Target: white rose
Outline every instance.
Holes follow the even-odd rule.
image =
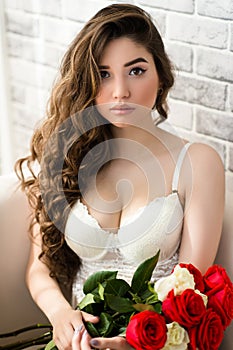
[[[205,306],[206,308],[208,301],[208,296],[200,292],[199,290],[195,289],[195,293],[199,294],[202,298]]]
[[[183,328],[176,322],[171,322],[173,323],[167,324],[167,330],[168,328],[167,335],[167,340],[164,347],[163,346],[162,350],[185,350],[188,348],[189,338],[187,331]]]
[[[176,295],[180,295],[184,290],[189,289],[195,289],[195,284],[193,275],[186,268],[182,268],[178,265],[177,265],[174,270],[172,274],[166,277],[164,277],[155,282],[154,288],[158,295],[158,299],[161,301],[165,300],[170,290],[174,289],[174,294]]]
[[[166,298],[170,290],[172,290],[174,287],[176,282],[174,274],[169,276],[161,278],[155,282],[154,288],[158,295],[158,299],[163,302]]]

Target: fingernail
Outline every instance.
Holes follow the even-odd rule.
[[[95,339],[91,339],[90,344],[93,346],[98,346],[99,344],[99,342]]]
[[[76,335],[83,329],[83,325],[81,325],[76,328],[75,329],[74,334],[76,334]]]

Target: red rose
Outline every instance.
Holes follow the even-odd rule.
[[[204,315],[200,323],[197,327],[193,327],[188,330],[190,341],[188,349],[191,350],[218,350],[223,338],[223,331],[220,318],[215,312],[210,309],[208,309]]]
[[[188,328],[197,325],[200,321],[204,314],[205,314],[206,310],[202,297],[193,290],[191,289],[187,289],[180,295],[174,296],[174,290],[170,291],[167,297],[162,304],[162,310],[168,322],[172,322],[174,321],[178,322],[182,326],[184,326]]]
[[[203,277],[201,273],[195,266],[191,264],[179,263],[180,267],[185,268],[193,275],[195,284],[195,289],[197,289],[201,292],[203,293],[204,291],[205,286],[204,284]]]
[[[164,347],[167,337],[167,329],[165,321],[163,317],[159,314],[157,312],[146,310],[132,316],[126,330],[126,339],[129,344],[137,350],[158,350]]]
[[[222,321],[223,328],[225,329],[231,322],[233,318],[233,288],[232,288],[228,285],[227,284],[224,288],[215,294],[209,296],[207,307],[213,309],[220,317]]]
[[[231,286],[232,289],[232,283],[230,279],[227,274],[225,269],[218,265],[212,265],[207,271],[203,277],[204,277],[205,289],[205,294],[209,295],[214,294],[219,291],[223,289],[227,285]]]
[[[225,269],[218,265],[215,265],[210,267],[207,271],[204,276],[204,280],[206,292],[205,293],[208,297],[208,308],[212,308],[221,318],[224,329],[228,326],[233,318],[233,285],[230,279],[227,274]]]

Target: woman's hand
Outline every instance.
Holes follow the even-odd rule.
[[[91,350],[92,348],[92,346],[90,344],[91,338],[87,331],[79,328],[80,329],[76,329],[72,340],[72,350]]]
[[[72,342],[72,350],[87,350],[95,348],[96,349],[125,350],[133,350],[133,349],[127,342],[125,338],[117,336],[118,337],[106,338],[95,338],[91,339],[91,338],[87,332],[87,331],[82,332],[82,330],[79,332],[75,332]]]
[[[72,350],[72,340],[75,331],[76,339],[78,334],[81,342],[82,339],[82,344],[85,339],[84,335],[85,331],[85,327],[83,321],[89,321],[93,323],[97,323],[99,321],[98,317],[92,315],[78,310],[73,310],[73,308],[61,309],[52,315],[50,319],[51,323],[53,327],[53,339],[55,343],[59,350]],[[77,347],[77,349],[83,349],[87,350],[91,349],[90,345],[87,347]],[[87,345],[91,338],[89,336],[88,341],[83,343]]]

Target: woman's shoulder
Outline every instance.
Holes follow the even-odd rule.
[[[215,148],[205,143],[197,142],[189,142],[185,140],[185,144],[186,142],[190,143],[189,149],[188,152],[190,157],[190,161],[197,166],[205,166],[209,166],[213,165],[221,167],[223,167],[223,163],[222,159],[220,155]]]
[[[166,145],[167,152],[171,152],[171,153],[179,155],[179,154],[184,147],[186,147],[188,156],[185,163],[189,162],[198,167],[206,165],[212,166],[213,165],[223,168],[223,162],[221,157],[217,150],[213,147],[206,143],[198,142],[193,142],[172,133],[166,130],[160,129],[158,136],[163,144]]]
[[[199,142],[194,142],[196,143],[191,143],[187,151],[188,155],[183,163],[187,165],[184,168],[184,176],[186,179],[191,179],[198,187],[198,183],[204,183],[213,182],[217,185],[218,184],[222,184],[224,181],[225,174],[223,161],[220,155],[215,148],[207,144]]]

